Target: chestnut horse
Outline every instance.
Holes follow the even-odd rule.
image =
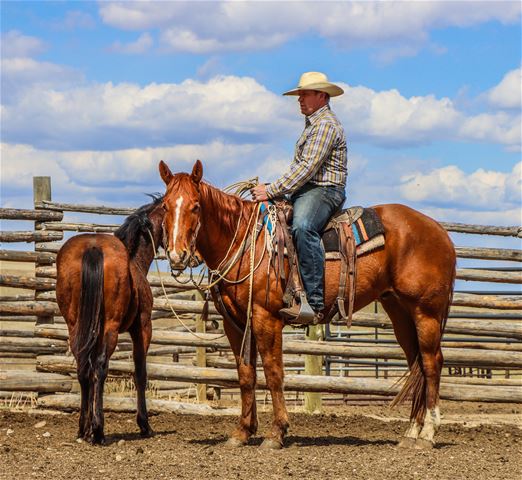
[[[434,220],[406,206],[391,204],[374,206],[384,226],[386,242],[383,248],[357,258],[356,289],[354,310],[358,310],[378,299],[391,319],[396,337],[406,356],[411,371],[397,399],[412,398],[411,422],[401,445],[422,448],[432,447],[435,432],[440,423],[439,402],[439,386],[443,362],[441,340],[451,301],[455,276],[456,258],[454,247],[446,231]],[[218,284],[223,303],[231,320],[223,323],[236,360],[241,394],[242,408],[239,424],[227,442],[230,446],[243,446],[258,428],[255,397],[256,377],[256,357],[259,352],[273,405],[273,422],[270,434],[263,440],[262,447],[281,448],[289,423],[283,387],[282,331],[285,324],[278,312],[282,305],[282,287],[273,273],[267,280],[268,262],[262,231],[255,246],[255,264],[261,263],[253,278],[253,296],[249,302],[249,280],[235,284],[222,281]],[[191,173],[172,174],[166,163],[160,162],[160,174],[167,187],[164,202],[166,213],[164,221],[166,249],[172,269],[183,270],[196,248],[210,269],[218,269],[237,253],[257,204],[223,192],[202,181],[203,167],[198,159]],[[340,260],[329,260],[324,276],[326,312],[336,300],[338,289]],[[250,245],[225,275],[228,280],[247,278],[251,268]],[[241,353],[244,327],[249,303],[253,307],[251,321],[250,361],[244,362]]]
[[[66,321],[69,332],[70,346],[77,363],[77,373],[81,388],[81,405],[78,436],[94,444],[104,444],[103,389],[108,370],[108,362],[116,347],[119,333],[129,331],[133,343],[134,377],[137,393],[137,422],[142,436],[150,436],[152,432],[148,419],[145,396],[147,379],[146,366],[146,356],[152,335],[151,318],[153,296],[146,276],[155,254],[151,234],[156,246],[162,245],[162,223],[165,211],[160,197],[154,197],[153,202],[140,208],[128,217],[114,235],[100,234],[84,234],[75,236],[64,243],[57,256],[57,277],[56,292],[58,305]]]

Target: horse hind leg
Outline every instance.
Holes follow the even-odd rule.
[[[416,444],[416,448],[422,449],[431,448],[435,445],[434,437],[440,425],[441,421],[439,402],[439,392],[443,361],[443,357],[441,349],[441,343],[442,335],[441,322],[437,317],[418,308],[415,315],[422,367],[426,383],[426,400],[425,415],[423,423],[423,427],[419,434]]]
[[[381,304],[391,320],[396,338],[399,344],[405,353],[410,372],[410,378],[423,379],[422,371],[419,371],[418,358],[419,348],[416,329],[413,316],[407,307],[402,306],[398,298],[391,294],[388,294],[380,299]],[[393,401],[392,406],[396,405],[405,401],[408,397],[413,396],[412,401],[412,406],[410,418],[410,424],[403,438],[399,444],[400,447],[407,448],[414,447],[420,432],[423,426],[422,420],[415,415],[415,404],[424,402],[423,394],[417,395],[417,399],[412,393],[413,388],[409,388],[406,384],[401,391]]]
[[[81,401],[78,433],[76,438],[82,439],[86,439],[89,434],[91,429],[92,413],[90,406],[91,405],[90,398],[90,380],[88,372],[82,372],[78,371],[78,378],[81,390]]]
[[[91,403],[92,413],[91,430],[89,438],[90,443],[103,445],[105,444],[104,425],[103,402],[103,393],[105,381],[108,373],[108,369],[109,359],[113,352],[116,346],[118,337],[117,333],[117,329],[113,330],[106,330],[92,368],[91,373],[92,405]]]
[[[150,311],[148,315],[148,320],[130,329],[130,333],[133,343],[133,357],[135,368],[134,378],[137,394],[137,415],[136,419],[142,437],[149,437],[153,435],[153,431],[149,423],[147,410],[145,393],[147,381],[146,358],[147,352],[150,344],[151,336],[151,328],[143,328],[142,325],[150,325]]]

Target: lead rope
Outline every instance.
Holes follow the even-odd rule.
[[[253,308],[252,303],[253,294],[254,274],[256,269],[255,262],[256,232],[257,234],[256,223],[255,221],[251,234],[250,255],[250,273],[249,296],[247,310],[247,317],[244,335],[243,336],[239,358],[243,359],[243,363],[247,365],[249,362],[251,351],[251,325]],[[261,207],[261,203],[258,203],[255,208],[256,212],[256,220],[257,218]],[[264,255],[264,249],[260,261],[258,265],[259,266]]]
[[[191,334],[195,337],[201,340],[207,340],[209,339],[200,336],[191,330],[186,324],[179,316],[170,303],[159,267],[159,265],[156,255],[154,259],[160,282],[164,296],[171,311],[174,315],[177,321]],[[149,228],[147,230],[151,239],[152,245],[155,253],[157,251],[152,233]],[[205,297],[205,304],[202,311],[208,311],[208,298]],[[213,339],[216,340],[225,337],[225,334],[223,334]]]

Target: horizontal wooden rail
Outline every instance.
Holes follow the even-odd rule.
[[[489,248],[469,247],[455,247],[457,257],[462,258],[480,259],[487,260],[515,261],[522,262],[522,250]]]
[[[19,209],[9,208],[0,208],[0,219],[20,220],[41,221],[61,221],[63,218],[63,212],[56,211],[42,210]]]
[[[0,303],[0,315],[25,315],[46,316],[61,315],[57,303],[46,301],[25,301],[23,302],[4,302]]]
[[[63,236],[63,232],[44,231],[40,231],[0,231],[0,242],[46,242],[51,241],[62,240]]]
[[[153,399],[147,399],[147,409],[150,414],[167,413],[171,413],[195,415],[216,416],[232,415],[235,416],[239,415],[241,409],[235,408],[214,408],[207,404],[201,404],[180,402],[172,400]],[[62,409],[67,411],[74,410],[78,410],[80,406],[80,395],[76,394],[60,394],[56,395],[47,395],[37,398],[37,408]],[[105,396],[103,406],[105,411],[136,413],[136,399],[127,397],[117,397]]]
[[[20,251],[18,250],[0,250],[0,260],[19,262],[24,262],[53,263],[56,259],[56,254],[47,252]]]
[[[45,373],[41,372],[37,374],[33,372],[25,370],[5,370],[0,372],[0,383],[2,391],[26,391],[44,393],[67,392],[71,391],[74,379],[69,376],[53,373]]]
[[[484,282],[506,283],[517,284],[522,284],[522,271],[508,272],[492,270],[466,268],[457,270],[456,278],[462,280]]]
[[[13,275],[0,274],[0,286],[5,286],[17,288],[37,290],[47,290],[54,289],[56,285],[56,281],[54,279],[46,278],[29,277],[25,276]]]
[[[35,251],[39,252],[58,253],[63,244],[62,242],[51,243],[47,242],[41,242],[43,243],[39,243],[35,244]]]
[[[81,232],[108,233],[112,233],[118,229],[121,225],[107,224],[79,223],[51,222],[45,222],[40,224],[40,228],[45,230],[52,231],[68,231]]]
[[[70,211],[84,213],[104,214],[111,215],[131,215],[137,208],[121,207],[99,206],[75,204],[60,203],[48,201],[44,201],[42,202],[38,202],[34,205],[38,208],[51,210],[66,211]]]
[[[459,223],[439,222],[442,227],[449,231],[459,233],[482,234],[488,235],[509,236],[522,238],[522,226],[511,226],[501,227],[497,226],[475,225]]]
[[[0,339],[0,352],[15,352],[24,353],[47,354],[65,353],[67,350],[67,342],[63,340],[45,338],[29,337],[12,337],[2,336]]]
[[[486,308],[501,309],[508,309],[518,310],[522,309],[522,297],[503,295],[484,295],[461,293],[454,293],[452,304],[456,306],[462,306]]]

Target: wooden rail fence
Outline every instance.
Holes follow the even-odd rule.
[[[55,289],[56,269],[54,262],[64,236],[70,232],[98,232],[110,234],[119,226],[113,223],[67,221],[65,213],[72,212],[93,215],[129,215],[134,208],[57,203],[51,200],[50,177],[34,177],[34,209],[0,208],[0,220],[35,222],[30,230],[1,230],[0,241],[5,244],[24,242],[35,243],[32,252],[1,247],[0,261],[23,265],[34,264],[34,274],[13,273],[3,269],[0,275],[0,287],[16,288],[16,293],[0,294],[0,358],[34,359],[34,371],[2,368],[0,372],[0,392],[37,392],[40,406],[69,407],[77,402],[74,359],[68,354],[68,333],[56,303]],[[522,294],[455,292],[443,347],[447,371],[476,372],[474,377],[444,375],[441,387],[441,398],[461,401],[522,402]],[[285,374],[285,390],[290,391],[388,397],[398,391],[396,381],[405,369],[404,354],[394,341],[391,322],[385,313],[362,311],[354,314],[353,331],[339,331],[339,341],[311,341],[290,332],[284,334]],[[221,319],[214,306],[210,306],[210,320],[205,323],[200,319],[204,303],[186,276],[179,279],[161,275],[169,297],[164,298],[159,275],[151,272],[148,277],[155,297],[153,319],[170,318],[171,307],[188,322],[191,330],[199,332],[197,337],[175,325],[154,327],[148,370],[151,380],[159,380],[166,392],[185,384],[197,384],[197,399],[204,402],[207,395],[207,385],[234,389],[238,385],[227,339],[222,335]],[[522,270],[517,266],[508,269],[458,267],[457,280],[494,283],[519,288],[522,283]],[[492,262],[522,262],[522,249],[457,246],[458,258]],[[440,223],[450,232],[518,238],[522,238],[522,227],[516,226],[506,227]],[[128,377],[132,372],[130,337],[123,334],[110,365],[110,375]],[[335,375],[323,376],[323,357],[340,363]],[[376,378],[372,368],[377,365],[389,365],[387,374],[395,369],[395,378]],[[160,357],[170,356],[185,362],[170,364],[155,362]],[[307,375],[309,359],[314,359],[317,375]],[[127,400],[113,402],[116,409],[128,408]],[[264,377],[260,370],[258,386],[266,389]],[[173,405],[157,403],[158,408],[173,409]]]

